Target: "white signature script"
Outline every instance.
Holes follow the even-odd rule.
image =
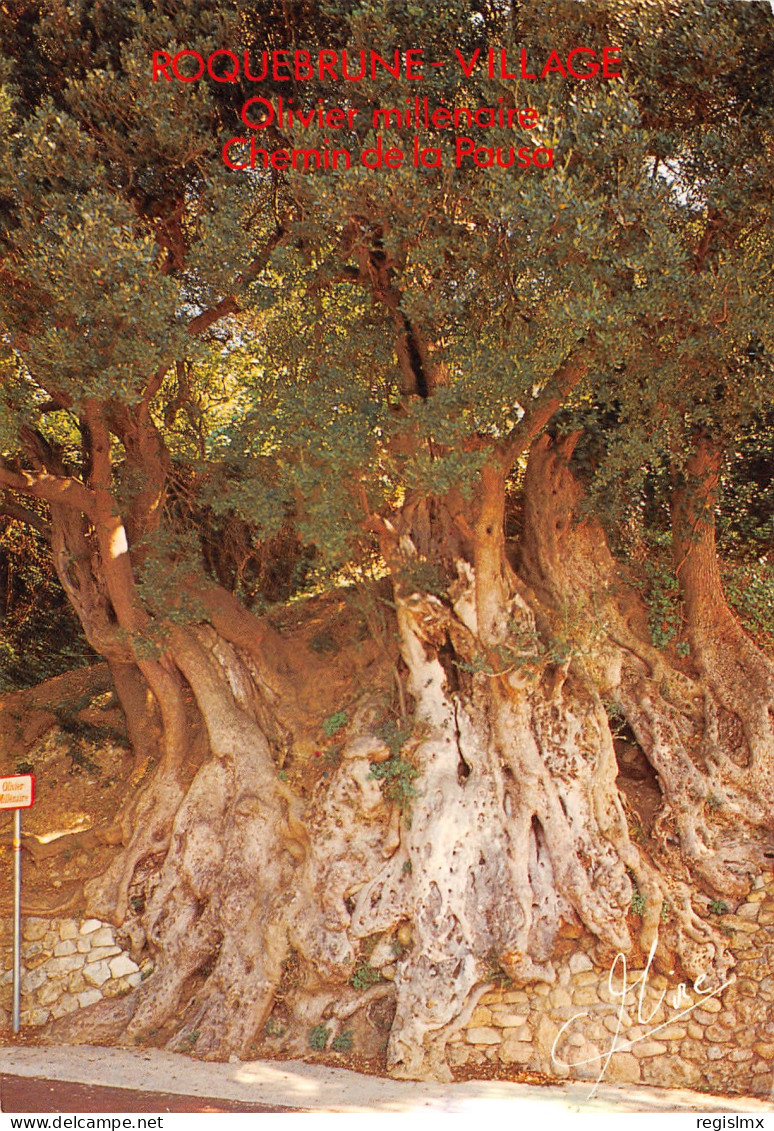
[[[646,987],[657,944],[654,939],[645,969],[634,982],[628,984],[626,956],[622,953],[618,953],[612,964],[608,978],[608,987],[612,998],[619,1000],[616,1024],[609,1050],[595,1056],[572,1062],[565,1061],[556,1055],[556,1048],[562,1036],[577,1019],[590,1016],[587,1011],[574,1014],[560,1029],[552,1045],[551,1060],[558,1067],[572,1068],[580,1065],[601,1062],[599,1074],[589,1095],[591,1099],[599,1085],[614,1053],[624,1051],[686,1016],[705,1002],[721,993],[733,980],[726,981],[710,992],[703,990],[706,974],[701,975],[693,982],[693,992],[699,996],[698,1000],[690,1001],[685,982],[670,991],[665,989],[648,1016],[644,1016]],[[670,1000],[666,1002],[676,1011],[665,1021],[630,1040],[619,1041],[627,996],[639,986],[637,1005],[637,1021],[639,1025],[649,1025],[670,993]],[[684,1003],[689,1003],[686,1008],[681,1008]]]

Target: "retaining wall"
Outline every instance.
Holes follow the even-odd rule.
[[[450,1041],[449,1058],[452,1065],[476,1068],[494,1062],[519,1066],[561,1078],[596,1080],[602,1070],[606,1082],[637,1083],[736,1094],[774,1095],[774,878],[758,880],[747,901],[733,912],[718,917],[719,926],[727,934],[737,962],[730,985],[714,996],[643,967],[626,969],[619,958],[613,970],[598,968],[592,959],[594,941],[579,928],[566,928],[563,941],[566,954],[555,963],[558,973],[556,984],[504,985],[484,996],[465,1025]],[[153,970],[150,961],[138,967],[116,927],[96,920],[26,918],[23,922],[22,1026],[36,1026],[105,998],[126,994]],[[12,928],[10,919],[0,920],[0,952],[4,958],[0,980],[0,1024],[10,1029]]]

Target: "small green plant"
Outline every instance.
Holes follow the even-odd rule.
[[[485,982],[490,982],[499,987],[505,988],[513,984],[513,980],[509,973],[502,966],[498,955],[495,951],[491,951],[487,956],[487,964],[484,976]]]
[[[324,1051],[330,1034],[328,1028],[322,1024],[318,1024],[309,1030],[308,1041],[310,1048],[316,1051]]]
[[[357,990],[363,990],[382,981],[382,977],[380,971],[371,966],[367,963],[363,963],[350,977],[350,984]]]
[[[348,717],[346,711],[342,710],[338,710],[329,716],[323,721],[322,728],[326,737],[331,737],[343,728],[348,723]]]
[[[386,802],[405,810],[410,809],[411,802],[418,795],[412,781],[419,775],[417,769],[408,761],[399,757],[391,757],[384,762],[371,764],[369,776],[379,781],[382,794]]]
[[[715,812],[722,807],[722,800],[714,795],[709,795],[706,800],[706,805],[710,812]]]
[[[645,896],[635,887],[632,895],[631,904],[631,910],[635,915],[642,916],[645,909]]]
[[[384,741],[388,748],[392,757],[398,757],[400,750],[411,734],[411,728],[409,725],[399,726],[395,720],[389,719],[388,721],[379,726],[376,730],[376,734]]]
[[[653,643],[658,649],[664,649],[681,633],[683,625],[683,612],[679,592],[679,583],[674,574],[670,561],[665,557],[661,559],[655,557],[642,563],[646,575],[644,586],[646,599],[649,609],[649,626]]]
[[[708,909],[710,913],[720,916],[728,913],[728,908],[725,902],[721,900],[713,900],[709,902]]]
[[[353,1034],[351,1030],[344,1030],[334,1038],[331,1044],[331,1049],[338,1052],[350,1052],[353,1047]]]
[[[265,1024],[264,1031],[266,1036],[270,1038],[283,1036],[286,1031],[285,1027],[276,1019],[272,1017],[269,1017]]]
[[[190,1052],[196,1043],[200,1034],[199,1030],[194,1030],[182,1037],[179,1043],[179,1047],[182,1052]]]

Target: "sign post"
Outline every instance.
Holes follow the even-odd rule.
[[[13,1032],[18,1034],[20,1027],[21,932],[21,809],[31,807],[34,799],[34,775],[14,775],[0,778],[0,809],[13,809],[14,895],[13,954]]]

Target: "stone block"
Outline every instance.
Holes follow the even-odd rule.
[[[501,1028],[517,1028],[526,1024],[528,1020],[528,1012],[518,1013],[506,1007],[502,1007],[498,1008],[494,1007],[491,1012],[490,1022]]]
[[[49,928],[49,924],[48,920],[36,918],[28,918],[23,922],[22,929],[22,938],[28,941],[37,941],[43,939]]]
[[[20,986],[22,994],[30,994],[47,982],[48,978],[46,973],[41,967],[33,971],[28,972],[22,976]]]
[[[114,932],[112,927],[102,927],[91,936],[91,940],[92,946],[111,946],[115,945],[115,939]]]
[[[501,1039],[500,1033],[495,1028],[483,1026],[466,1030],[468,1041],[473,1044],[480,1045],[484,1045],[499,1044]]]
[[[64,941],[76,939],[79,934],[79,929],[77,921],[73,919],[62,919],[59,923],[59,938]]]
[[[540,1060],[546,1064],[550,1063],[552,1048],[561,1026],[545,1014],[539,1017],[535,1030],[534,1040]]]
[[[57,975],[71,972],[82,967],[86,958],[85,954],[75,953],[53,958],[47,964],[47,970],[52,975]]]
[[[676,1056],[668,1056],[655,1060],[647,1060],[643,1062],[643,1076],[645,1081],[660,1087],[675,1088],[696,1088],[701,1086],[703,1073],[699,1066]]]
[[[36,996],[38,1004],[42,1006],[51,1006],[63,993],[61,984],[53,981],[49,981],[40,988]]]
[[[554,1008],[561,1009],[569,1009],[572,1005],[572,997],[570,992],[566,989],[562,987],[554,987],[549,995],[549,1001]],[[569,971],[566,970],[561,973],[566,973],[569,980]]]
[[[33,970],[45,964],[52,957],[50,952],[41,949],[38,953],[24,960],[23,964],[27,970]]]
[[[93,989],[82,992],[78,994],[78,1003],[81,1008],[84,1008],[96,1003],[102,999],[102,993],[97,989]]]
[[[760,930],[759,922],[749,920],[738,915],[723,915],[722,920],[724,927],[731,927],[735,931],[746,935],[750,934],[754,934]]]
[[[750,978],[739,978],[733,987],[738,995],[747,998],[754,998],[757,996],[758,986],[756,982]]]
[[[740,918],[749,921],[756,921],[760,910],[760,906],[758,902],[748,902],[737,909],[736,915]]]
[[[67,991],[74,994],[79,994],[86,991],[88,987],[82,971],[75,971],[68,976],[67,983]]]
[[[616,1083],[638,1083],[641,1077],[641,1064],[630,1052],[618,1052],[612,1056],[607,1066],[604,1076],[605,1082]]]
[[[590,971],[584,971],[573,974],[571,979],[573,986],[582,987],[598,985],[601,980],[600,976],[597,971],[592,970]]]
[[[492,1022],[492,1011],[488,1008],[480,1006],[474,1010],[468,1023],[469,1027],[474,1028],[482,1026],[489,1026]]]
[[[722,1006],[716,997],[705,999],[700,1006],[695,1009],[692,1015],[698,1020],[703,1023],[709,1023],[713,1018],[707,1015],[712,1015],[721,1012]]]
[[[603,1021],[604,1027],[611,1033],[619,1032],[619,1015],[617,1011],[613,1014],[606,1014]],[[623,1037],[626,1034],[627,1030],[632,1024],[632,1019],[628,1012],[624,1010],[620,1016],[620,1032]]]
[[[116,945],[93,947],[90,950],[90,960],[94,961],[102,959],[108,959],[116,956],[122,954],[121,948]]]
[[[83,921],[80,927],[80,935],[89,935],[103,927],[102,921],[97,919],[88,919]]]
[[[78,999],[73,995],[65,994],[51,1007],[51,1017],[55,1019],[72,1012],[78,1009]]]
[[[572,974],[576,974],[587,971],[593,970],[593,964],[589,957],[585,953],[579,952],[570,957],[567,964]]]
[[[77,947],[75,941],[72,939],[65,939],[56,944],[54,948],[54,956],[61,956],[73,954],[77,952]]]
[[[667,1047],[668,1046],[658,1041],[643,1040],[638,1042],[632,1046],[632,1053],[639,1059],[643,1059],[656,1056],[661,1056],[668,1051]]]
[[[774,1060],[774,1042],[757,1042],[752,1046],[757,1054],[766,1060]]]
[[[99,961],[95,963],[86,965],[83,970],[83,975],[86,981],[91,985],[95,987],[100,987],[111,978],[111,971],[106,961]]]
[[[533,1046],[530,1042],[516,1040],[508,1038],[502,1041],[500,1049],[500,1059],[505,1063],[527,1064],[531,1060],[533,1053]]]
[[[469,1051],[464,1044],[449,1046],[447,1053],[447,1060],[451,1067],[459,1067],[466,1064],[469,1056]]]
[[[526,992],[522,990],[516,991],[507,991],[503,993],[500,999],[504,1003],[521,1005],[522,1004],[528,1005],[529,1001],[529,998]]]
[[[49,1019],[51,1015],[50,1010],[43,1008],[34,1008],[20,1012],[20,1021],[23,1027],[36,1027],[44,1025]]]
[[[139,968],[137,964],[130,958],[126,955],[122,954],[115,958],[109,963],[110,973],[113,978],[119,978],[126,975],[138,972]]]

